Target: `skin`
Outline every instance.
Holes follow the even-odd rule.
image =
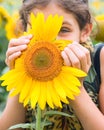
[[[53,3],[50,5],[41,11],[46,14],[45,15],[46,18],[50,13],[54,15],[54,14],[63,15],[64,17],[64,21],[61,29],[57,37],[57,39],[68,39],[73,40],[73,44],[68,45],[61,54],[63,58],[65,63],[68,66],[72,66],[81,69],[87,73],[91,65],[91,62],[90,55],[89,51],[80,44],[79,45],[80,40],[81,42],[85,42],[89,36],[91,32],[92,28],[92,25],[88,24],[87,24],[83,30],[80,30],[77,22],[73,15],[65,12]],[[103,116],[104,110],[104,84],[104,66],[103,68],[104,61],[103,57],[104,53],[104,49],[102,49],[100,57],[101,61],[101,89],[99,94],[100,106],[102,113],[100,111],[91,100],[83,86],[83,79],[81,79],[82,86],[80,88],[81,92],[79,96],[75,97],[75,100],[71,101],[70,101],[73,108],[78,117],[81,122],[84,129],[85,130],[104,130],[104,114]],[[16,123],[25,121],[25,111],[22,105],[18,103],[18,96],[17,96],[10,99],[9,97],[6,108],[3,113],[0,119],[0,130],[6,130],[12,124],[14,124],[14,119]],[[14,63],[15,59],[21,55],[22,51],[23,51],[27,48],[27,44],[28,44],[32,37],[32,35],[28,35],[30,36],[25,36],[21,37],[18,39],[12,39],[9,43],[8,49],[6,55],[6,62],[8,66],[12,69],[14,67]],[[33,9],[34,15],[42,10],[37,9]],[[7,114],[8,115],[8,119],[6,119]],[[15,117],[13,113],[17,113],[15,115]]]
[[[104,48],[102,48],[100,55],[100,62],[101,60],[100,66],[101,70],[100,68],[101,74],[101,82],[99,96],[99,100],[100,108],[103,114],[104,114],[104,102],[103,104],[104,96],[104,66],[103,68],[104,64],[104,57],[103,59],[104,53]]]
[[[11,126],[16,124],[23,123],[25,120],[25,108],[24,110],[23,105],[18,102],[18,96],[12,98],[8,98],[7,102],[6,107],[0,118],[0,130],[6,130]],[[14,129],[17,130],[22,130],[20,129]]]

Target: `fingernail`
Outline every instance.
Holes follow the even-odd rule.
[[[28,36],[29,38],[33,38],[31,37],[34,35],[30,34]]]
[[[27,48],[27,45],[23,45],[22,48],[25,49]]]
[[[61,56],[64,56],[65,54],[65,52],[63,50],[61,53]]]
[[[21,51],[17,51],[19,52],[15,53],[19,56],[21,53]]]
[[[73,44],[78,44],[78,42],[77,41],[73,41]]]
[[[29,43],[31,41],[29,39],[25,39],[24,42],[25,43]]]

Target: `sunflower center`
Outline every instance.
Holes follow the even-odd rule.
[[[31,47],[30,47],[26,53],[25,59],[24,62],[26,63],[24,63],[26,71],[32,78],[40,81],[47,81],[51,80],[57,76],[60,72],[63,64],[63,60],[60,53],[59,49],[54,45],[50,43],[46,42],[39,42],[37,43]]]
[[[51,59],[53,59],[52,55],[51,54],[50,52],[49,54],[49,50],[47,48],[43,47],[41,48],[40,48],[36,51],[38,52],[33,54],[33,60],[32,58],[33,62],[32,60],[34,66],[35,66],[39,69],[44,69],[49,67],[52,63]]]

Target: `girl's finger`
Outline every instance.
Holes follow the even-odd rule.
[[[25,43],[24,45],[16,46],[13,47],[9,47],[6,53],[6,57],[8,57],[14,53],[16,53],[16,52],[25,50],[27,47],[27,45]]]
[[[19,39],[30,39],[34,36],[31,34],[28,35],[19,37]]]
[[[75,55],[75,53],[69,48],[67,46],[64,50],[67,56],[68,56],[68,60],[69,59],[72,66],[77,68],[81,68],[80,60],[79,59],[77,55]]]
[[[72,44],[67,47],[70,48],[79,60],[80,64],[80,68],[86,72],[87,72],[88,68],[88,66],[92,65],[89,63],[91,63],[89,51],[86,49],[83,48],[85,47],[82,47],[76,44]],[[85,52],[85,50],[86,50],[86,51]],[[70,58],[71,58],[71,57],[70,56]],[[73,59],[72,58],[72,60],[73,60]],[[88,62],[88,60],[89,60],[89,61]]]
[[[61,53],[61,55],[64,60],[64,64],[67,66],[71,66],[70,60],[69,59],[67,55],[63,50]]]
[[[86,48],[84,47],[80,44],[76,42],[72,43],[74,44],[80,48],[85,54],[87,58],[87,64],[91,65],[89,64],[91,64],[91,60],[90,51]]]
[[[21,52],[19,51],[11,55],[7,58],[6,59],[5,61],[9,68],[14,68],[15,59],[19,57],[21,54]]]
[[[28,39],[12,39],[9,43],[8,47],[19,46],[20,45],[27,44],[31,41]]]

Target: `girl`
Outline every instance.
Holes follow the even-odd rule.
[[[75,97],[75,100],[70,101],[70,105],[67,105],[63,104],[63,108],[62,111],[76,115],[74,118],[58,117],[54,116],[49,119],[52,123],[52,125],[47,127],[46,130],[100,130],[104,130],[104,114],[103,116],[104,110],[104,68],[103,63],[104,65],[103,53],[104,55],[104,48],[102,48],[100,56],[100,61],[101,67],[100,65],[101,75],[101,81],[99,95],[99,103],[100,109],[98,109],[97,105],[98,97],[96,92],[95,89],[90,89],[92,88],[92,84],[94,84],[94,88],[99,84],[95,84],[95,77],[93,81],[89,81],[87,80],[91,75],[91,73],[95,76],[93,72],[93,64],[91,61],[90,51],[82,45],[84,45],[90,48],[90,46],[88,43],[89,36],[91,32],[92,28],[92,23],[87,1],[85,0],[24,0],[22,8],[20,12],[20,16],[23,24],[24,30],[26,30],[29,24],[29,16],[30,12],[32,12],[36,15],[39,11],[40,12],[44,13],[45,17],[47,18],[49,14],[55,15],[56,14],[64,16],[64,19],[63,24],[57,37],[57,39],[66,39],[74,41],[73,44],[68,45],[61,54],[64,60],[66,66],[72,66],[80,69],[88,73],[88,77],[84,79],[79,79],[81,80],[80,95]],[[22,104],[18,103],[18,96],[11,98],[8,99],[6,107],[1,117],[0,122],[0,130],[4,130],[8,129],[12,125],[24,122],[29,121],[29,119],[26,119],[26,114],[28,114],[29,110],[24,108],[23,108]],[[23,36],[17,39],[13,39],[10,41],[6,55],[6,62],[8,66],[9,66],[11,70],[14,66],[14,63],[15,59],[19,57],[23,51],[27,48],[27,44],[29,43],[32,38],[32,34],[28,36]],[[30,114],[30,115],[32,119],[32,114]]]

